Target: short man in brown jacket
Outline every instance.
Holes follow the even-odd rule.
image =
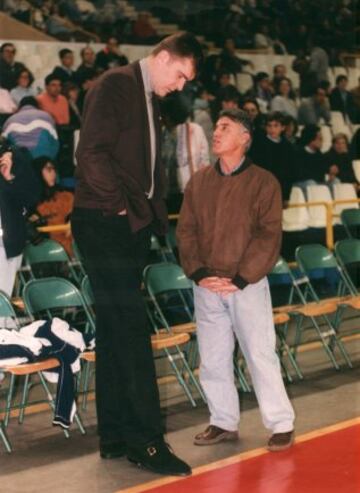
[[[251,143],[251,123],[244,111],[238,110],[226,110],[221,113],[216,125],[213,140],[213,151],[219,158],[215,166],[205,168],[194,175],[186,188],[177,233],[181,262],[187,276],[194,280],[195,309],[200,357],[200,380],[207,397],[210,413],[210,424],[205,431],[195,437],[195,445],[208,445],[229,440],[237,440],[240,415],[238,394],[234,383],[233,356],[236,337],[240,345],[249,369],[265,427],[273,433],[268,442],[269,450],[283,450],[293,443],[294,413],[286,393],[282,379],[279,361],[275,351],[275,334],[267,275],[277,260],[281,242],[281,224],[282,206],[280,186],[271,173],[253,164],[245,154]]]
[[[146,313],[141,290],[142,272],[147,262],[152,232],[165,233],[167,226],[167,213],[164,201],[164,170],[160,159],[161,153],[160,146],[161,130],[157,97],[182,88],[186,81],[194,78],[202,47],[194,36],[188,33],[176,33],[160,42],[148,57],[126,66],[108,70],[97,80],[86,96],[79,144],[77,152],[77,186],[75,194],[75,207],[72,216],[72,231],[83,258],[94,294],[96,317],[96,399],[101,458],[110,459],[126,455],[130,461],[160,474],[191,475],[191,468],[174,454],[164,440],[157,383]]]

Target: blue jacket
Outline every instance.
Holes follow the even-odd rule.
[[[25,216],[29,207],[35,205],[40,198],[40,185],[31,167],[31,162],[27,155],[19,149],[13,149],[13,160],[12,173],[15,178],[11,181],[6,181],[0,173],[0,209],[1,221],[3,232],[3,239],[5,251],[8,258],[14,257],[20,255],[24,248],[26,241],[26,220]]]

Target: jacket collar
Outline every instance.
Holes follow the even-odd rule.
[[[251,160],[247,155],[244,161],[241,166],[234,171],[234,172],[229,175],[226,175],[222,172],[220,164],[220,160],[217,160],[215,164],[215,169],[219,175],[224,176],[234,176],[238,175],[246,170],[249,166],[253,164]]]

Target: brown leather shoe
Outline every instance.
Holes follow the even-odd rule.
[[[294,439],[294,430],[291,430],[293,431],[282,433],[274,433],[270,438],[267,444],[267,449],[270,451],[280,451],[285,450],[289,448],[293,445]]]
[[[238,440],[239,436],[237,431],[228,431],[214,425],[209,425],[204,432],[197,434],[194,439],[194,444],[203,446],[204,445],[211,445],[226,441],[234,441]]]

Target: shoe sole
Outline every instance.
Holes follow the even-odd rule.
[[[292,447],[294,443],[294,440],[291,441],[291,442],[285,445],[283,445],[275,446],[277,445],[267,446],[267,450],[271,452],[280,452],[288,449]]]
[[[239,435],[237,434],[222,434],[215,438],[210,440],[208,440],[198,439],[200,440],[194,439],[194,445],[201,446],[214,445],[223,442],[228,441],[238,441],[239,439]]]
[[[138,461],[127,456],[128,461],[136,466],[140,469],[147,470],[154,473],[166,476],[175,476],[184,477],[192,475],[192,471],[185,473],[165,472],[161,472],[157,470],[157,469],[150,466],[144,464]]]

